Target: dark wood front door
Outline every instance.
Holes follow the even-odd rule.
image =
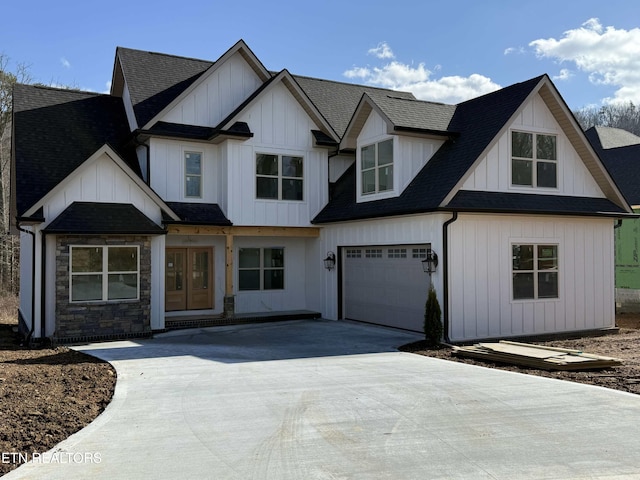
[[[177,248],[166,248],[165,261],[165,311],[191,310],[213,309],[213,248],[209,247]]]

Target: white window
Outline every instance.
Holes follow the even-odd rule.
[[[549,188],[557,188],[557,136],[513,131],[512,136],[512,185]]]
[[[375,144],[365,146],[361,148],[361,156],[360,160],[361,170],[361,192],[363,195],[376,193],[393,190],[393,139],[389,139]]]
[[[185,197],[196,198],[202,198],[202,152],[184,152],[185,163]]]
[[[513,300],[531,299],[558,298],[558,245],[548,244],[512,244]]]
[[[346,253],[347,258],[360,258],[362,257],[361,250],[359,249],[348,249],[347,248]]]
[[[238,286],[239,290],[280,290],[284,289],[284,248],[280,247],[271,247],[269,248],[240,248],[239,253]]]
[[[299,201],[303,201],[303,158],[298,156],[266,154],[257,154],[256,161],[256,197],[260,199],[286,200]]]
[[[70,251],[70,302],[103,301],[110,301],[139,299],[139,246],[71,246]]]

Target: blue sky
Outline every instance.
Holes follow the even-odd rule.
[[[312,1],[245,0],[241,2],[210,0],[157,1],[113,0],[95,7],[90,2],[25,0],[4,3],[0,33],[0,53],[9,58],[10,71],[20,62],[27,64],[33,81],[103,92],[108,91],[116,47],[121,46],[210,60],[216,59],[242,37],[269,70],[287,69],[295,74],[409,90],[422,99],[454,103],[545,73],[549,74],[572,110],[613,101],[640,103],[640,3],[635,0],[535,0],[377,1],[318,0]]]

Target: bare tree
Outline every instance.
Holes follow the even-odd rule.
[[[31,78],[28,72],[28,67],[24,64],[18,64],[14,73],[9,70],[10,57],[0,53],[0,292],[18,293],[18,239],[8,233],[10,225],[10,186],[12,114],[12,98],[13,88],[16,83],[29,83]]]
[[[600,107],[588,107],[573,112],[581,127],[585,130],[593,126],[602,126],[618,128],[628,131],[636,135],[640,136],[640,110],[631,102],[624,104],[611,104]]]

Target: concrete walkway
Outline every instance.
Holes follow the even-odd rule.
[[[640,478],[640,396],[587,386],[433,359],[395,351],[396,346],[417,339],[414,334],[352,323],[318,320],[204,329],[174,332],[150,340],[95,344],[76,348],[112,362],[119,375],[113,403],[92,424],[63,442],[37,463],[28,463],[4,477],[8,480],[32,478],[101,479],[530,479]]]

